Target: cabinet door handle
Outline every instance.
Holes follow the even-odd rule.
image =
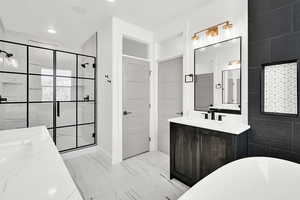
[[[57,117],[60,117],[60,102],[58,100],[57,105]]]

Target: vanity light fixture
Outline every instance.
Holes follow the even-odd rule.
[[[223,26],[224,31],[225,30],[229,30],[233,28],[233,24],[228,21],[224,23],[226,24]]]
[[[206,35],[209,37],[215,37],[219,35],[219,30],[218,26],[213,27],[209,28],[206,32]]]
[[[241,64],[241,61],[239,60],[232,60],[234,61],[230,61],[228,65],[237,65]]]
[[[229,30],[233,28],[233,24],[231,22],[227,21],[221,23],[207,28],[197,32],[192,36],[192,40],[194,40],[195,41],[200,39],[200,34],[204,32],[205,32],[207,37],[215,37],[219,35],[219,27],[222,26],[223,26],[224,31],[225,30]]]
[[[195,41],[200,39],[200,38],[199,34],[195,33],[192,38],[192,40],[194,40]]]

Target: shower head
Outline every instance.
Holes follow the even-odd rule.
[[[8,58],[13,57],[13,54],[11,53],[7,53],[9,54],[6,54],[7,59]]]
[[[7,58],[13,57],[13,54],[11,53],[5,52],[7,51],[0,50],[0,53],[4,53],[5,54]]]
[[[90,64],[88,63],[85,63],[81,64],[81,67],[85,68]]]

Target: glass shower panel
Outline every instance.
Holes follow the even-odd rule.
[[[76,55],[68,53],[58,52],[57,51],[56,58],[56,75],[58,76],[75,77],[76,77]]]
[[[53,129],[48,129],[49,134],[52,139],[53,139]]]
[[[53,75],[53,51],[39,48],[30,47],[29,50],[29,73],[34,74],[40,74],[49,75]]]
[[[89,101],[94,100],[94,80],[86,79],[78,79],[78,100],[81,101]]]
[[[0,71],[16,72],[21,73],[26,73],[27,71],[27,47],[23,45],[13,44],[12,43],[0,42],[0,49],[1,51],[5,51],[7,53],[1,53],[0,56]]]
[[[59,151],[62,151],[74,148],[76,148],[76,128],[75,126],[73,127],[61,128],[57,128],[56,133],[56,145]]]
[[[35,101],[39,101],[43,102],[48,101],[53,101],[53,76],[47,76],[33,75],[29,75],[29,100],[30,102]]]
[[[79,102],[78,105],[78,124],[94,123],[94,102]]]
[[[27,105],[25,104],[0,104],[0,130],[4,130],[20,128],[26,128],[27,124]]]
[[[2,102],[26,102],[27,100],[27,79],[26,75],[20,74],[0,73],[0,94],[2,101],[0,100]]]
[[[91,57],[82,56],[78,56],[78,77],[90,78],[94,78],[95,68],[94,69],[95,59]]]
[[[57,102],[56,105],[56,126],[58,127],[65,126],[76,125],[76,102]]]
[[[53,126],[53,103],[30,103],[29,106],[29,125],[30,127],[37,126],[45,126],[48,128],[52,128]]]
[[[76,101],[76,79],[74,78],[60,77],[56,77],[56,100],[59,101]]]
[[[90,145],[95,143],[95,134],[94,124],[90,124],[92,125],[86,125],[78,126],[78,144],[79,148],[81,146]]]

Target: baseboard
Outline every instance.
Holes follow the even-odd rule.
[[[61,155],[64,160],[66,160],[74,158],[87,154],[93,153],[99,151],[99,147],[97,146],[94,146],[90,147],[74,151],[70,152],[62,153]]]

